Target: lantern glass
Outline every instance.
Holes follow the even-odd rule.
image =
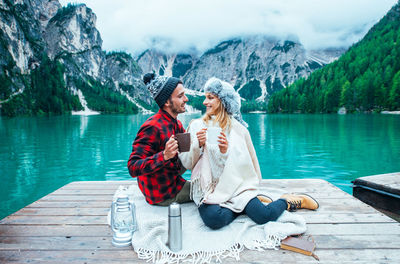
[[[111,228],[113,232],[113,237],[112,244],[115,246],[128,246],[131,242],[132,236],[137,227],[135,213],[135,207],[133,203],[129,201],[128,195],[120,195],[115,202],[112,203],[111,212]]]

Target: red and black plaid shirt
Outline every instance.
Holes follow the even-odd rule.
[[[167,140],[174,134],[186,132],[180,121],[173,118],[166,112],[160,109],[158,113],[147,119],[145,123],[141,126],[133,143],[132,150],[128,163],[129,174],[133,177],[138,177],[138,183],[139,187],[149,204],[156,204],[176,196],[183,186],[185,181],[179,174],[183,166],[177,156],[167,161],[164,160],[163,153]]]

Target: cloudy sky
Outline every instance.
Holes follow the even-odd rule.
[[[59,0],[62,5],[69,3],[84,3],[93,10],[97,17],[97,27],[101,34],[103,41],[103,49],[110,51],[115,50],[128,52],[135,55],[152,46],[175,51],[183,51],[195,48],[200,51],[213,47],[221,41],[234,37],[256,34],[264,34],[283,39],[297,40],[310,49],[332,47],[347,47],[362,38],[371,26],[381,19],[398,0],[129,0],[83,0],[79,1]]]

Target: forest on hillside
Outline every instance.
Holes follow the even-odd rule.
[[[268,103],[268,113],[330,113],[337,112],[339,108],[344,107],[349,112],[379,112],[385,110],[400,110],[400,3],[397,3],[367,34],[362,40],[354,45],[336,61],[313,73],[307,78],[300,79],[284,89],[272,95]]]

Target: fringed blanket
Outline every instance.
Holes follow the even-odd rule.
[[[168,207],[153,206],[146,203],[144,198],[136,184],[126,187],[120,186],[114,195],[114,199],[119,192],[126,192],[130,198],[135,204],[138,227],[132,238],[132,245],[139,258],[156,263],[171,263],[186,262],[199,263],[222,262],[223,259],[229,257],[239,260],[240,253],[245,248],[252,250],[274,249],[280,245],[280,241],[287,236],[304,233],[306,230],[306,224],[304,218],[299,215],[293,214],[285,211],[276,222],[272,222],[262,225],[258,225],[245,215],[242,215],[237,218],[229,225],[219,230],[212,230],[205,226],[199,214],[197,207],[194,203],[181,204],[182,216],[182,223],[183,243],[182,250],[178,252],[172,252],[166,245],[168,233]],[[108,224],[110,219],[108,216]]]

